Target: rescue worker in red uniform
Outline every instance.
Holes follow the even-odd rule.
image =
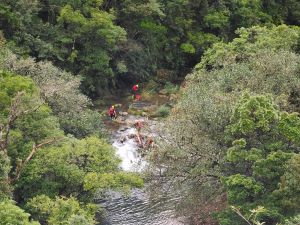
[[[154,141],[152,137],[150,135],[147,139],[146,143],[146,147],[149,148],[151,147],[152,149],[154,146]]]
[[[139,85],[137,84],[135,84],[132,88],[133,96],[133,100],[134,98],[135,100],[138,95]]]
[[[116,118],[116,113],[114,105],[113,107],[112,105],[109,109],[108,113],[111,119],[111,120]]]
[[[135,84],[132,88],[133,91],[136,92],[137,92],[139,88],[138,84]]]
[[[134,125],[138,132],[139,134],[143,125],[141,121],[137,120],[136,120]]]

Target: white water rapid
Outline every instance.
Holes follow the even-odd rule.
[[[112,192],[107,193],[107,199],[102,199],[98,202],[106,209],[107,219],[105,225],[182,225],[184,224],[175,218],[175,207],[178,197],[171,194],[166,198],[150,199],[148,193],[143,190],[135,189],[126,197],[120,193],[111,191]],[[148,164],[143,159],[138,149],[138,145],[134,137],[136,133],[136,129],[132,125],[136,119],[147,122],[148,132],[152,133],[155,133],[155,121],[146,121],[145,118],[132,116],[131,115],[126,117],[125,123],[121,125],[117,131],[112,135],[113,139],[113,145],[116,149],[116,152],[122,160],[121,167],[124,171],[129,171],[142,172],[143,168]]]

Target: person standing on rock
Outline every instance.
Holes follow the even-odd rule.
[[[134,98],[135,100],[138,95],[139,85],[137,84],[135,84],[132,88],[133,96],[133,100]]]
[[[135,127],[137,131],[136,137],[138,142],[141,147],[143,147],[142,137],[141,134],[141,130],[143,125],[141,121],[140,120],[136,120],[134,124]]]
[[[108,113],[111,119],[111,120],[116,118],[116,113],[114,105],[113,107],[112,105],[109,109]]]

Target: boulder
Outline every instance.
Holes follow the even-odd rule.
[[[124,116],[128,116],[128,112],[119,112],[119,115]]]
[[[134,134],[130,134],[127,136],[130,140],[131,139],[135,138],[136,135]]]
[[[119,141],[122,143],[123,143],[127,140],[126,136],[122,136]]]
[[[170,97],[170,101],[176,101],[177,99],[177,95],[175,94],[171,94]]]
[[[122,104],[120,103],[116,104],[114,106],[119,108],[122,107]]]
[[[158,92],[160,96],[164,96],[167,95],[167,91],[164,89],[162,89]]]
[[[127,130],[129,128],[127,127],[123,127],[118,130],[122,132],[123,132]]]

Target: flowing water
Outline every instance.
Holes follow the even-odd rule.
[[[99,201],[102,207],[106,209],[107,217],[106,225],[182,225],[184,224],[175,218],[175,205],[179,198],[175,195],[169,195],[165,198],[154,199],[149,197],[148,193],[144,190],[135,189],[126,197],[117,192],[108,192],[106,198]],[[131,115],[126,117],[125,123],[121,125],[118,130],[113,132],[112,137],[113,141],[113,145],[116,149],[116,152],[122,160],[121,166],[124,171],[136,171],[141,172],[147,163],[142,158],[139,152],[137,143],[133,137],[136,133],[135,129],[132,125],[136,119],[145,120],[145,118],[139,118]],[[155,121],[147,121],[150,132],[155,133]]]

